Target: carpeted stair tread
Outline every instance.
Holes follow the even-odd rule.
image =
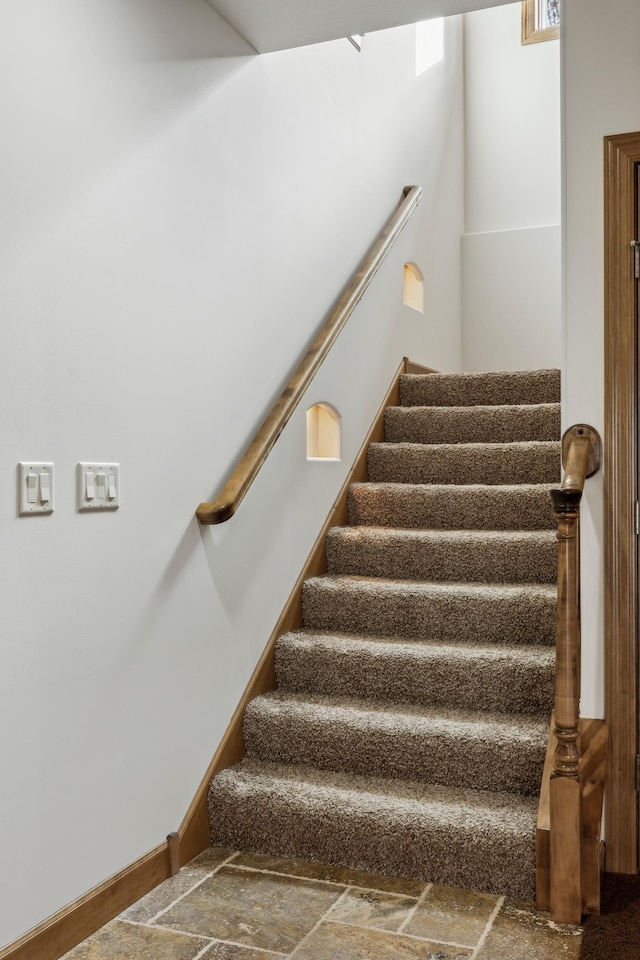
[[[327,535],[326,544],[328,572],[332,574],[392,578],[407,580],[482,581],[510,583],[557,583],[557,546],[554,531],[425,531],[356,526],[332,528]]]
[[[414,375],[400,376],[400,401],[403,406],[454,406],[556,403],[560,402],[560,371],[556,369],[544,369],[532,371],[515,371],[476,373]]]
[[[531,483],[555,483],[560,481],[560,441],[529,441],[513,443],[418,444],[414,443],[371,443],[368,452],[368,478],[374,482],[506,484]]]
[[[414,779],[453,786],[464,786],[472,782],[477,789],[533,794],[539,790],[548,736],[548,718],[512,717],[507,726],[504,716],[407,704],[382,706],[372,701],[274,692],[255,698],[247,707],[243,722],[247,756],[271,762],[313,766],[321,769],[392,778]]]
[[[556,440],[560,434],[560,403],[555,404],[474,406],[466,407],[402,406],[388,407],[385,413],[385,438],[386,442],[443,443],[542,441]]]
[[[491,713],[538,714],[548,718],[552,707],[555,653],[551,646],[498,644],[444,643],[396,638],[322,632],[303,629],[282,635],[276,643],[276,668],[280,690],[306,694],[310,693],[432,706],[456,705],[461,709],[485,709]]]
[[[222,772],[213,780],[208,800],[213,843],[262,853],[347,866],[352,868],[442,883],[525,899],[533,898],[535,883],[535,829],[538,801],[532,797],[375,778],[248,760]]]
[[[556,588],[548,585],[471,584],[399,581],[343,576],[325,576],[308,579],[303,586],[303,613],[305,626],[316,629],[435,640],[505,643],[540,643],[553,644],[555,639]]]
[[[209,797],[212,842],[222,845],[530,899],[535,892],[535,837],[539,787],[547,743],[555,664],[557,550],[549,490],[560,482],[560,374],[556,369],[499,373],[402,376],[399,383],[401,405],[385,412],[385,441],[368,445],[368,482],[351,484],[348,494],[349,526],[333,528],[326,537],[327,574],[307,579],[302,588],[302,627],[278,637],[275,652],[277,690],[257,696],[244,710],[245,761],[214,776]]]
[[[475,484],[416,484],[387,482],[377,483],[352,483],[348,496],[349,520],[350,524],[406,528],[454,529],[525,530],[553,529],[553,516],[549,494],[550,484],[489,485]]]

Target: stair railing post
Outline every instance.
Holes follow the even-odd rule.
[[[566,432],[563,438],[564,475],[561,487],[551,491],[558,544],[558,589],[556,623],[556,670],[554,715],[556,744],[549,796],[550,836],[550,903],[552,920],[559,922],[578,923],[582,920],[583,902],[581,879],[582,809],[582,788],[580,778],[580,692],[581,672],[579,527],[580,505],[585,479],[599,468],[600,438],[596,431],[587,425],[579,424]]]

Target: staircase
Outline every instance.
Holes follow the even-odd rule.
[[[327,538],[327,574],[307,580],[303,592],[304,628],[281,636],[275,649],[278,689],[252,700],[244,716],[246,759],[216,776],[210,785],[209,806],[213,842],[266,853],[335,864],[530,899],[535,893],[535,824],[553,695],[557,553],[548,490],[559,479],[560,465],[559,371],[401,376],[399,406],[386,409],[384,442],[368,447],[369,482],[353,484],[349,494],[349,526],[331,529]]]

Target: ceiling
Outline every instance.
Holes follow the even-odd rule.
[[[502,5],[513,0],[207,0],[214,9],[245,39],[261,54],[384,29],[437,17],[463,13],[490,6]]]

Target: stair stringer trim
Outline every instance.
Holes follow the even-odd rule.
[[[245,755],[243,731],[243,716],[248,703],[259,695],[276,689],[275,650],[277,640],[283,634],[302,627],[302,590],[304,582],[310,578],[320,576],[326,572],[326,539],[329,528],[348,524],[348,490],[353,483],[366,481],[368,476],[367,455],[370,443],[384,441],[384,415],[387,407],[399,405],[399,377],[406,372],[434,373],[438,372],[412,362],[405,357],[395,372],[392,382],[338,494],[255,669],[179,829],[180,866],[184,865],[210,846],[210,831],[207,799],[211,781],[217,773],[241,761]]]

